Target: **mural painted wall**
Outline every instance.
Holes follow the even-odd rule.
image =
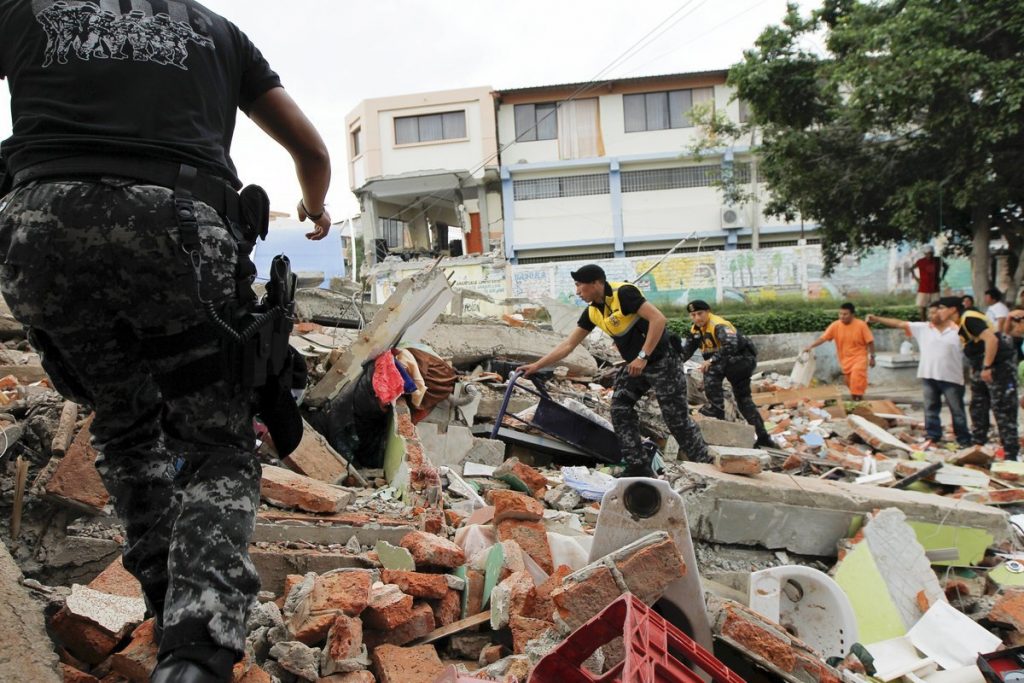
[[[815,298],[843,299],[865,293],[914,292],[917,288],[909,272],[920,253],[910,248],[878,249],[861,258],[845,258],[829,278],[824,278],[822,253],[818,245],[760,249],[756,252],[748,250],[698,252],[673,255],[641,278],[641,274],[658,263],[659,257],[646,256],[597,261],[611,281],[635,281],[647,298],[657,305],[682,306],[695,298],[720,303],[727,300],[745,300],[753,296],[762,299],[800,295]],[[546,298],[581,305],[576,297],[571,272],[591,261],[572,261],[541,264],[508,265],[503,260],[478,257],[469,261],[452,261],[442,265],[451,274],[454,288],[477,291],[496,299],[515,298],[536,301]],[[377,300],[382,301],[390,295],[395,283],[423,267],[423,262],[384,263],[375,270]],[[943,284],[943,292],[960,293],[971,289],[970,265],[967,259],[947,259],[949,270]],[[463,311],[485,315],[500,315],[507,308],[466,298]]]

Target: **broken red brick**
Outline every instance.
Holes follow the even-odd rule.
[[[373,674],[368,671],[359,671],[355,672],[334,674],[319,678],[316,683],[376,683],[376,679]]]
[[[122,558],[120,555],[88,584],[88,588],[112,595],[137,598],[143,597],[141,585],[136,578],[124,568]]]
[[[440,628],[456,622],[461,618],[461,592],[450,589],[449,588],[441,599],[428,601],[433,611],[435,623],[435,628]]]
[[[321,663],[321,670],[323,674],[336,673],[336,663],[358,657],[362,651],[363,635],[362,620],[341,614],[337,614],[330,628]]]
[[[527,642],[539,637],[548,630],[554,628],[554,624],[550,622],[513,615],[510,619],[510,625],[513,641],[513,650],[514,654],[524,654]]]
[[[673,581],[685,575],[687,570],[685,563],[679,553],[677,546],[670,537],[662,541],[642,548],[623,559],[617,561],[616,565],[628,589],[641,600],[650,605],[660,599],[666,587]]]
[[[514,541],[549,575],[553,570],[553,559],[548,541],[546,528],[542,522],[534,521],[525,521],[514,519],[509,519],[497,524],[498,539],[502,541]]]
[[[782,469],[785,471],[796,469],[802,466],[804,460],[799,456],[795,454],[792,454],[787,457],[782,466]]]
[[[286,469],[264,464],[260,490],[261,497],[273,504],[286,507],[294,507],[311,512],[335,513],[341,510],[354,498],[351,492],[299,474]]]
[[[538,521],[542,520],[545,508],[543,503],[535,498],[514,491],[500,490],[493,490],[488,493],[489,501],[495,508],[493,522],[498,524],[505,520],[515,520]]]
[[[528,601],[522,612],[522,616],[545,621],[550,621],[555,610],[555,605],[551,597],[552,591],[561,586],[564,578],[572,573],[572,569],[566,565],[560,565],[543,583],[535,587],[532,599]]]
[[[410,620],[413,615],[413,597],[403,594],[397,586],[391,585],[384,585],[373,590],[370,603],[361,615],[366,626],[376,629],[387,630],[394,629]]]
[[[481,651],[478,660],[478,666],[485,667],[498,661],[504,657],[504,649],[502,645],[498,644],[495,644],[484,647]]]
[[[427,566],[447,568],[457,568],[465,563],[465,553],[461,547],[446,539],[427,532],[415,531],[404,536],[400,543],[401,547],[406,548],[412,555],[417,568]]]
[[[1009,626],[1017,631],[1024,631],[1024,589],[1016,588],[1005,588],[999,593],[993,606],[986,617],[988,621],[1001,625]]]
[[[73,614],[65,605],[51,618],[50,627],[56,637],[73,656],[90,665],[98,664],[107,658],[122,639],[119,634],[113,634],[90,620]]]
[[[507,460],[495,470],[494,477],[500,479],[507,477],[513,477],[521,481],[530,491],[535,498],[542,499],[547,489],[547,479],[537,470],[523,463],[514,457]]]
[[[374,648],[372,655],[373,669],[380,683],[433,683],[444,668],[433,645],[424,645],[408,648],[385,644]]]
[[[333,612],[327,614],[313,615],[307,618],[295,631],[291,633],[291,639],[302,643],[308,646],[313,646],[322,642],[327,638],[329,630],[333,623],[337,613]]]
[[[303,435],[300,442],[292,453],[283,459],[284,463],[293,470],[303,475],[323,482],[332,484],[339,481],[346,473],[347,469],[340,457],[328,443],[325,438],[313,429],[308,424],[304,424]]]
[[[62,664],[63,683],[99,683],[98,679],[91,675],[66,664]]]
[[[155,639],[154,627],[156,622],[152,619],[148,619],[138,626],[133,633],[131,642],[122,650],[112,655],[111,660],[111,668],[118,673],[134,683],[148,683],[151,674],[157,663],[157,657],[159,646]]]
[[[622,593],[610,569],[604,566],[598,566],[575,573],[566,578],[561,586],[550,592],[559,616],[570,628],[574,630],[604,609]]]
[[[419,598],[440,599],[446,595],[449,589],[446,578],[443,574],[429,574],[425,573],[393,570],[382,570],[382,581],[386,584],[393,584],[398,586],[403,593]]]
[[[484,573],[476,570],[469,569],[466,573],[466,596],[467,594],[466,609],[463,618],[476,615],[483,611],[484,595],[484,587],[485,577]]]
[[[412,609],[410,618],[394,628],[385,631],[379,630],[369,630],[365,632],[364,639],[368,648],[374,648],[382,644],[403,645],[431,633],[435,627],[435,617],[430,605],[425,603],[416,603]]]
[[[314,585],[310,610],[313,613],[330,610],[338,610],[349,616],[359,616],[370,602],[373,579],[371,572],[362,570],[329,573],[318,576]],[[297,576],[300,583],[302,576]]]
[[[109,502],[109,496],[95,467],[95,462],[99,453],[91,446],[90,426],[92,421],[90,416],[75,438],[45,486],[46,493],[62,500],[70,501],[86,507],[100,510]]]

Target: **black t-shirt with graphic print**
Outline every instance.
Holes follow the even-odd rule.
[[[247,113],[255,99],[280,84],[280,79],[250,40],[232,23],[192,0],[94,0],[0,0],[0,78],[8,78],[12,99],[13,135],[0,145],[0,153],[12,173],[39,162],[79,155],[127,156],[190,164],[240,186],[229,152],[238,107]]]
[[[613,342],[623,358],[628,362],[634,360],[642,349],[646,340],[649,324],[647,320],[639,318],[627,334],[617,338],[613,337]],[[646,300],[638,288],[630,284],[624,284],[618,290],[620,307],[623,314],[628,315],[636,313]],[[578,326],[588,331],[592,331],[597,326],[589,319],[589,306],[582,313],[578,321]],[[651,356],[649,360],[657,360],[663,354],[667,340],[667,328]],[[605,290],[606,299],[610,300],[612,295],[612,287],[606,283]],[[603,304],[589,304],[600,310],[603,309]]]

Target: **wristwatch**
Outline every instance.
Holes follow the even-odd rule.
[[[642,350],[637,354],[637,359],[647,360],[648,356],[646,352]]]

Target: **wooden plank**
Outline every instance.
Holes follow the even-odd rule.
[[[447,626],[436,629],[422,638],[413,641],[404,647],[407,647],[431,643],[442,638],[457,634],[462,631],[485,623],[489,623],[491,614],[489,610],[453,623]]]
[[[842,396],[838,388],[833,385],[824,385],[826,386],[800,388],[753,394],[754,403],[758,406],[765,406],[783,403],[793,400],[842,400]]]

